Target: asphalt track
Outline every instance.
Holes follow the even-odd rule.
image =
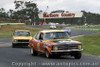
[[[83,55],[81,59],[78,60],[73,58],[74,57],[66,56],[61,56],[61,58],[49,58],[51,59],[46,58],[43,54],[39,54],[38,56],[32,56],[30,53],[30,49],[27,47],[22,47],[12,48],[11,45],[11,38],[3,38],[5,39],[0,39],[0,67],[100,67],[100,57],[93,56],[89,55]],[[82,35],[95,34],[100,32],[96,32],[82,31],[72,31],[72,36]]]

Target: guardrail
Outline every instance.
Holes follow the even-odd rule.
[[[0,23],[0,27],[1,29],[2,25],[24,25],[26,23]]]
[[[0,23],[0,27],[2,25],[22,25],[26,23]]]

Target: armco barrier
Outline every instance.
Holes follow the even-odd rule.
[[[26,23],[0,23],[0,27],[1,29],[2,25],[24,25]]]
[[[0,27],[2,25],[22,25],[26,23],[0,23]]]

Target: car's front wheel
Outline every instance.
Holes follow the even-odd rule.
[[[51,58],[52,57],[48,50],[46,50],[46,56],[47,58]]]
[[[34,49],[32,46],[30,49],[31,55],[37,55],[38,54]]]
[[[75,54],[74,57],[76,59],[80,59],[82,55],[81,52],[79,52]]]

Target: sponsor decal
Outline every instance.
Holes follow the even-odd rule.
[[[70,18],[77,17],[81,18],[83,16],[83,12],[79,12],[75,13],[54,13],[46,14],[48,13],[40,14],[38,15],[40,19],[46,18],[44,19],[55,18]]]
[[[58,14],[54,14],[50,13],[52,14],[43,14],[43,17],[61,17],[59,16],[64,17],[74,17],[76,15],[73,13],[64,13]]]

